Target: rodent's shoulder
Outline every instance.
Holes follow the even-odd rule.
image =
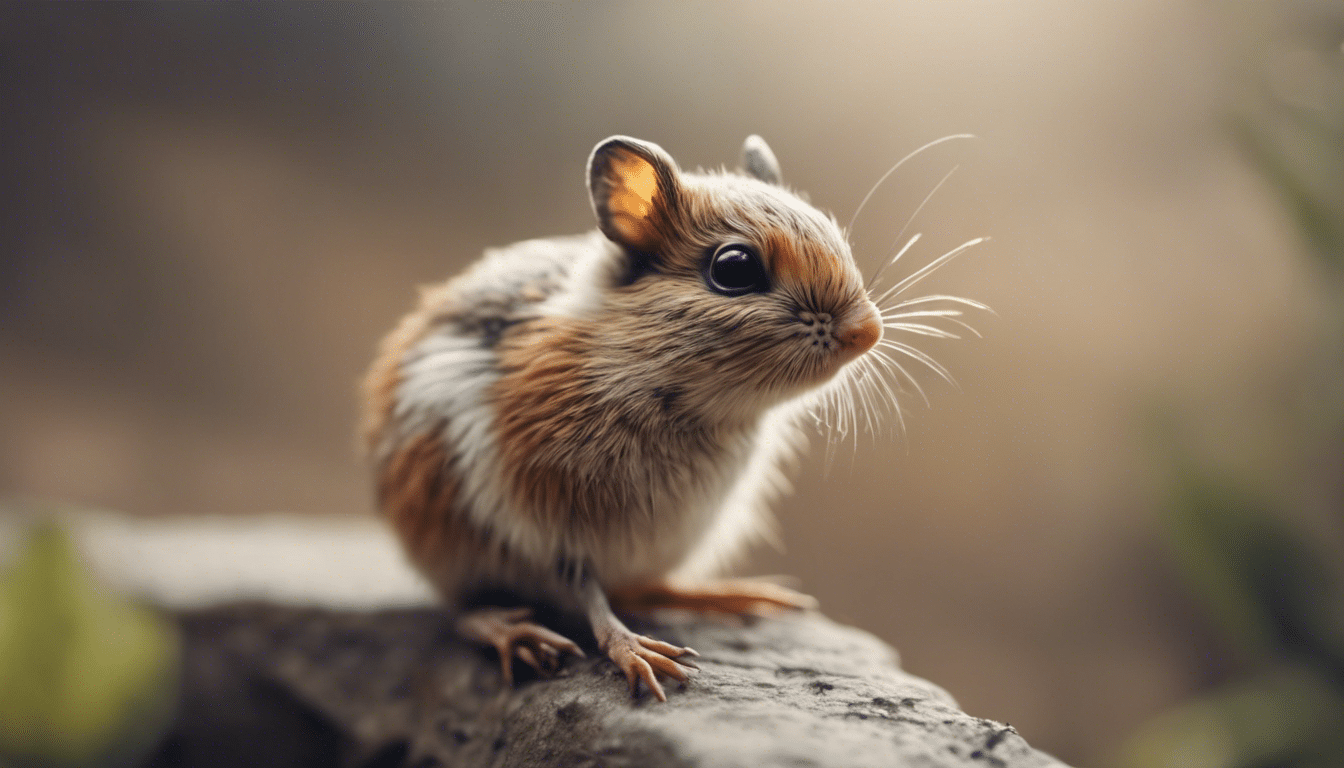
[[[422,311],[431,316],[431,324],[451,324],[461,335],[479,335],[488,347],[508,325],[536,316],[536,307],[565,288],[571,279],[573,267],[596,250],[607,247],[605,238],[597,231],[584,234],[522,241],[504,247],[488,249],[481,258],[461,274],[445,283],[426,290],[422,300]]]
[[[607,242],[598,231],[587,234],[521,241],[505,247],[490,249],[465,271],[441,283],[423,286],[417,307],[402,318],[395,328],[380,342],[378,353],[362,383],[364,414],[361,430],[365,445],[376,453],[396,406],[397,392],[403,382],[406,357],[429,337],[441,334],[456,340],[452,343],[483,350],[492,350],[509,327],[541,316],[540,304],[570,286],[575,262],[583,261]]]

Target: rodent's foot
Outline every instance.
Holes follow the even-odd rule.
[[[499,655],[503,680],[508,687],[513,683],[512,662],[515,657],[542,674],[549,675],[558,669],[562,653],[569,653],[583,658],[585,654],[573,641],[543,626],[527,620],[532,614],[531,608],[481,608],[463,614],[457,621],[457,630],[465,637],[494,647]]]
[[[681,585],[664,582],[658,582],[613,590],[609,595],[610,602],[620,610],[634,611],[661,608],[675,608],[742,615],[767,616],[785,611],[816,609],[818,604],[815,598],[764,578],[754,579],[745,578],[716,580],[694,585]]]
[[[686,658],[700,655],[691,648],[677,646],[626,630],[609,638],[604,649],[611,660],[625,673],[629,686],[631,697],[637,694],[639,682],[643,681],[656,698],[663,702],[667,700],[666,693],[657,679],[657,673],[662,673],[682,683],[688,682],[691,671],[698,671],[698,665]]]

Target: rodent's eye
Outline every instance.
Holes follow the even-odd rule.
[[[735,296],[753,292],[762,292],[768,289],[768,280],[764,266],[758,254],[748,246],[740,244],[726,244],[718,248],[711,258],[705,280],[711,289],[722,294]]]

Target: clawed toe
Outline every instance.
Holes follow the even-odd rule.
[[[499,656],[502,677],[506,687],[513,684],[513,659],[518,659],[541,674],[550,674],[558,669],[564,652],[583,658],[585,654],[573,641],[543,626],[527,620],[532,615],[529,608],[506,609],[486,608],[466,613],[458,620],[458,629],[464,636],[475,639],[494,647]]]
[[[641,680],[658,700],[665,702],[667,698],[664,688],[656,677],[660,673],[683,683],[687,682],[694,671],[698,671],[698,667],[682,656],[699,656],[693,649],[676,646],[644,636],[631,633],[627,636],[613,641],[608,649],[608,655],[626,676],[631,696],[637,695]]]

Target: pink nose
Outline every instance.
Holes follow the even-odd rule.
[[[840,347],[842,357],[847,361],[856,358],[876,345],[882,336],[883,327],[879,313],[873,303],[869,302],[865,306],[849,312],[835,334]]]

